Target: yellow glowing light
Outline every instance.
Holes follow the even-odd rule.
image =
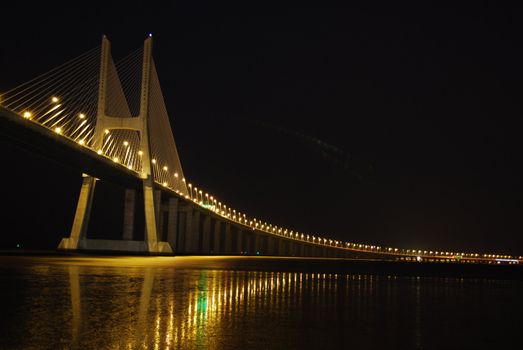
[[[53,103],[55,103],[59,101],[59,99],[58,98],[53,96],[51,100],[52,100]]]
[[[107,129],[105,129],[104,132],[105,134],[109,134],[109,130]]]
[[[85,114],[81,113],[80,112],[78,116],[80,119],[84,119],[85,118]]]
[[[61,134],[62,132],[62,128],[61,127],[57,127],[53,130],[58,134]]]
[[[150,161],[154,164],[156,164],[156,160],[154,159],[153,159]]]
[[[119,158],[118,157],[114,157],[113,160],[114,162],[118,162],[119,160]]]
[[[79,140],[78,142],[80,145],[84,145],[85,141],[82,139],[83,140]]]
[[[138,155],[141,156],[143,155],[143,151],[139,150],[141,151],[138,151]]]
[[[133,170],[133,166],[131,165],[129,165],[128,168],[129,170]]]
[[[168,169],[167,165],[166,167],[165,165],[163,168],[164,171],[167,171]]]
[[[31,118],[32,114],[31,112],[27,111],[25,113],[24,111],[23,117],[27,119]]]
[[[124,141],[123,144],[124,146],[128,146],[129,145],[128,141]]]
[[[166,187],[167,186],[167,182],[163,182],[163,186]]]
[[[101,155],[103,152],[100,148],[97,152],[97,154]]]

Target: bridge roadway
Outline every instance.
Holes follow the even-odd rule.
[[[321,243],[308,241],[261,230],[248,223],[231,219],[199,204],[163,186],[156,184],[156,208],[159,228],[158,241],[168,241],[176,254],[257,255],[348,258],[411,261],[504,264],[514,264],[522,262],[523,257],[494,256],[481,254],[466,254],[385,248],[376,246],[358,245],[344,246],[342,242],[329,242]],[[117,183],[127,188],[124,209],[124,230],[123,239],[133,240],[133,227],[134,195],[128,196],[142,189],[142,181],[135,172],[55,132],[20,116],[0,106],[0,133],[3,139],[8,139],[28,150],[54,160],[81,172],[88,168],[90,176]]]

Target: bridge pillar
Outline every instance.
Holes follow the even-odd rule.
[[[176,241],[177,237],[178,215],[178,210],[179,202],[178,198],[170,197],[168,204],[168,214],[167,218],[168,222],[167,227],[167,240],[173,249],[173,250],[177,250]]]
[[[267,236],[267,250],[266,255],[275,255],[275,244],[274,239],[273,237]]]
[[[236,235],[237,235],[236,244],[236,253],[240,255],[243,250],[243,231],[239,228]]]
[[[70,249],[74,250],[78,249],[79,240],[86,238],[89,219],[91,211],[95,187],[97,179],[83,173],[83,179],[78,202],[72,228],[71,233],[69,238],[63,238],[59,245],[58,249]]]
[[[231,225],[229,222],[226,222],[225,225],[225,248],[224,250],[226,254],[232,254],[233,252],[232,244]]]
[[[221,237],[221,228],[222,222],[217,219],[216,221],[215,219],[214,232],[214,243],[213,250],[214,254],[220,254],[221,252],[221,243],[220,245]]]
[[[296,254],[296,243],[291,241],[289,243],[289,255],[291,256],[295,256]]]
[[[124,210],[123,234],[123,240],[132,240],[134,231],[134,221],[135,203],[136,191],[133,189],[125,189]]]
[[[193,214],[192,233],[192,245],[191,250],[194,254],[199,252],[200,240],[200,236],[201,232],[200,227],[200,220],[201,212],[198,210],[193,210]]]
[[[160,241],[162,240],[162,236],[163,218],[161,214],[161,191],[159,190],[154,190],[154,205],[155,215],[157,223],[156,227],[157,235],[157,240]]]
[[[210,234],[211,236],[210,228],[211,220],[210,216],[206,215],[203,216],[202,235],[202,253],[207,254],[209,254],[211,249],[210,242]]]
[[[301,243],[299,245],[299,252],[300,253],[296,254],[302,257],[306,256],[305,255],[305,244]]]
[[[278,255],[280,256],[284,256],[286,254],[285,249],[285,243],[283,239],[279,238],[278,241]]]
[[[184,241],[184,245],[183,249],[185,253],[187,253],[191,252],[191,249],[193,245],[192,240],[192,228],[193,220],[192,218],[193,214],[193,210],[191,206],[187,205],[185,209],[185,214],[186,212],[185,219]]]
[[[261,249],[262,244],[261,243],[262,238],[260,234],[256,233],[254,233],[253,236],[254,241],[254,245],[253,249],[254,251],[254,255],[258,255],[262,249]]]

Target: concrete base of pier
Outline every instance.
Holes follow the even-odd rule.
[[[154,242],[153,247],[148,247],[147,242],[143,241],[123,240],[84,239],[79,239],[76,247],[75,244],[71,238],[63,238],[58,247],[58,250],[73,251],[109,252],[135,253],[151,255],[172,255],[173,253],[171,246],[168,242]]]

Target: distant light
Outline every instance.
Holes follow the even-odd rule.
[[[86,142],[82,139],[77,142],[81,145],[82,145]]]
[[[154,164],[156,164],[156,160],[154,159],[153,159],[150,161]]]
[[[138,151],[138,155],[141,156],[143,155],[143,151],[139,150],[141,151]]]
[[[62,132],[62,128],[61,127],[57,127],[53,130],[58,134],[61,134]]]
[[[163,182],[163,186],[166,187],[167,186],[167,182]]]
[[[174,173],[174,176],[177,178],[178,177],[178,173]]]
[[[165,165],[163,168],[164,171],[167,171],[168,169],[167,165],[166,167]]]
[[[51,100],[52,100],[53,103],[55,103],[59,101],[59,99],[58,98],[53,96]]]
[[[128,168],[129,170],[133,170],[133,166],[131,165],[129,165]]]
[[[152,37],[152,33],[149,33],[148,36],[151,37]]]
[[[103,152],[100,148],[97,152],[97,154],[101,155]]]
[[[113,160],[114,162],[118,162],[119,160],[119,158],[118,157],[114,157]]]
[[[25,112],[24,112],[23,116],[26,120],[27,119],[31,118],[32,114],[31,112],[27,111]]]
[[[123,144],[124,146],[128,146],[129,145],[128,141],[124,141]]]
[[[85,114],[81,113],[80,112],[78,116],[80,119],[84,119],[85,118]]]
[[[422,261],[422,258],[419,256],[417,256],[416,259],[418,262]]]

